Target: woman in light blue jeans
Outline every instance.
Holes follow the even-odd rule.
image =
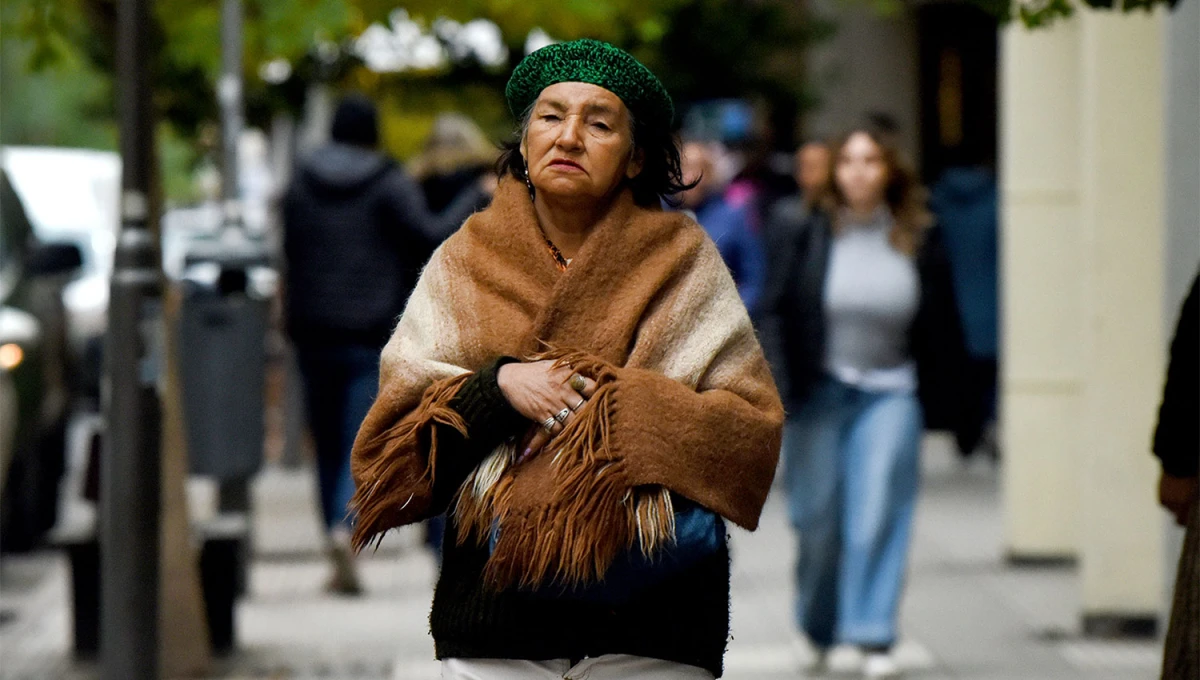
[[[833,147],[830,185],[811,216],[800,222],[768,225],[770,268],[763,303],[762,334],[789,410],[783,447],[790,519],[799,536],[796,569],[796,623],[818,649],[822,665],[830,647],[847,643],[865,651],[864,675],[869,678],[895,677],[900,673],[889,651],[894,645],[918,488],[920,443],[925,427],[956,428],[964,348],[946,259],[924,206],[924,191],[892,145],[892,137],[864,126],[841,138]]]
[[[786,482],[789,493],[789,518],[798,535],[796,622],[818,648],[827,649],[837,643],[855,644],[871,651],[886,651],[895,642],[897,617],[917,493],[922,419],[920,403],[912,391],[868,391],[829,377],[821,381],[785,427]]]

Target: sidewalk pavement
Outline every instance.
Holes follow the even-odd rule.
[[[1150,680],[1157,677],[1159,642],[1091,640],[1078,636],[1078,585],[1071,568],[1009,568],[1003,562],[998,474],[987,462],[965,466],[953,458],[946,442],[933,437],[926,446],[923,494],[918,514],[908,587],[902,614],[902,640],[896,655],[913,680]],[[255,484],[255,552],[249,595],[238,607],[241,652],[217,665],[214,677],[234,679],[336,678],[350,680],[430,680],[440,677],[428,628],[428,611],[436,568],[414,528],[399,531],[360,563],[368,594],[361,598],[337,598],[321,592],[327,574],[310,471],[269,468]],[[795,541],[786,523],[782,493],[773,493],[757,533],[732,530],[734,553],[732,637],[726,658],[726,677],[735,680],[801,678],[812,653],[793,631],[791,577]],[[0,680],[95,677],[95,668],[70,664],[66,561],[54,553],[6,559],[0,572],[0,609],[15,612],[15,619],[0,625]]]

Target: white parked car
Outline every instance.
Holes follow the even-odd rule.
[[[120,217],[119,204],[121,177],[121,160],[116,152],[85,149],[9,146],[0,151],[0,162],[24,205],[36,238],[47,243],[73,243],[79,248],[83,261],[81,272],[63,289],[63,300],[67,314],[67,331],[72,354],[78,361],[78,371],[84,393],[97,399],[102,358],[102,340],[106,330],[110,281]]]

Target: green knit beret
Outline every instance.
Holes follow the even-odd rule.
[[[637,119],[654,126],[670,127],[674,117],[674,108],[671,98],[659,80],[648,68],[627,52],[607,43],[590,39],[549,45],[526,56],[515,69],[506,87],[506,96],[510,110],[519,119],[533,104],[545,87],[564,82],[581,82],[597,85],[614,93],[621,99]]]

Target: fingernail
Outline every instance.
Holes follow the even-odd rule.
[[[522,463],[529,458],[532,453],[532,449],[527,447],[519,457],[518,456],[517,462],[518,464]]]

